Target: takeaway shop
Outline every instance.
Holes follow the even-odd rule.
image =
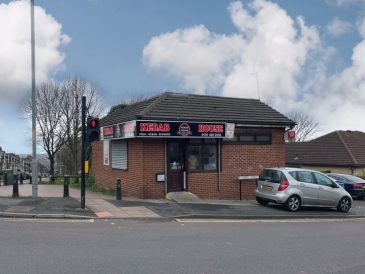
[[[188,191],[203,199],[238,199],[242,196],[245,200],[253,198],[253,191],[255,187],[255,180],[246,180],[241,186],[238,177],[245,175],[249,176],[259,174],[264,167],[281,165],[285,165],[285,145],[284,140],[285,126],[294,123],[281,114],[276,113],[280,118],[284,117],[284,124],[281,120],[278,125],[263,124],[261,119],[260,125],[247,125],[232,122],[212,121],[203,120],[197,121],[182,120],[184,115],[179,114],[180,121],[176,121],[175,115],[171,113],[172,119],[161,120],[157,114],[152,115],[160,119],[138,119],[119,123],[111,124],[115,121],[134,117],[151,118],[147,116],[152,110],[141,112],[139,107],[135,106],[134,110],[130,109],[123,110],[119,113],[102,119],[101,140],[93,143],[93,151],[91,171],[98,185],[108,188],[115,188],[117,178],[121,179],[122,191],[123,195],[134,196],[141,198],[164,198],[168,192]],[[157,108],[155,103],[152,108]]]

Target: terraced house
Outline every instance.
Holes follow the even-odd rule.
[[[123,195],[130,195],[142,198],[163,198],[168,192],[188,191],[202,198],[227,199],[252,198],[256,181],[253,176],[260,174],[262,168],[274,166],[285,166],[285,148],[284,133],[295,125],[293,121],[259,100],[175,93],[167,92],[128,106],[108,115],[100,120],[102,133],[101,140],[93,143],[93,150],[91,170],[97,184],[107,188],[115,188],[117,178],[121,178]],[[241,191],[238,176],[245,176]]]

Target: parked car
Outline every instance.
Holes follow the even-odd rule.
[[[337,182],[341,182],[344,186],[345,189],[351,196],[356,197],[359,199],[363,199],[365,196],[365,180],[353,175],[344,174],[328,173],[327,175],[332,178],[336,180]]]
[[[15,171],[14,171],[13,175],[17,175],[19,180],[21,177],[24,181],[26,178],[25,172],[19,169]]]
[[[30,179],[31,177],[30,173],[28,172],[23,173],[25,174],[25,179]]]
[[[293,212],[297,211],[300,207],[305,206],[336,207],[338,211],[345,212],[349,211],[353,201],[351,195],[331,178],[320,172],[312,170],[296,168],[267,168],[262,171],[257,180],[257,186],[254,192],[257,202],[262,205],[266,205],[271,202],[284,205],[286,209]]]

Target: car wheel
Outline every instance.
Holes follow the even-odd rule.
[[[256,197],[256,201],[261,205],[268,205],[269,203],[269,201],[261,199],[262,198]]]
[[[300,207],[301,203],[301,198],[296,195],[292,195],[294,196],[289,197],[285,204],[285,208],[290,211],[293,212],[298,211]]]
[[[350,198],[346,197],[342,197],[337,206],[337,210],[341,212],[348,212],[350,210],[351,206],[351,202]]]

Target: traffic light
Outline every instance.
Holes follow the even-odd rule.
[[[100,137],[100,127],[99,120],[98,118],[90,117],[90,115],[87,119],[87,137],[86,137],[88,142],[99,141]]]

